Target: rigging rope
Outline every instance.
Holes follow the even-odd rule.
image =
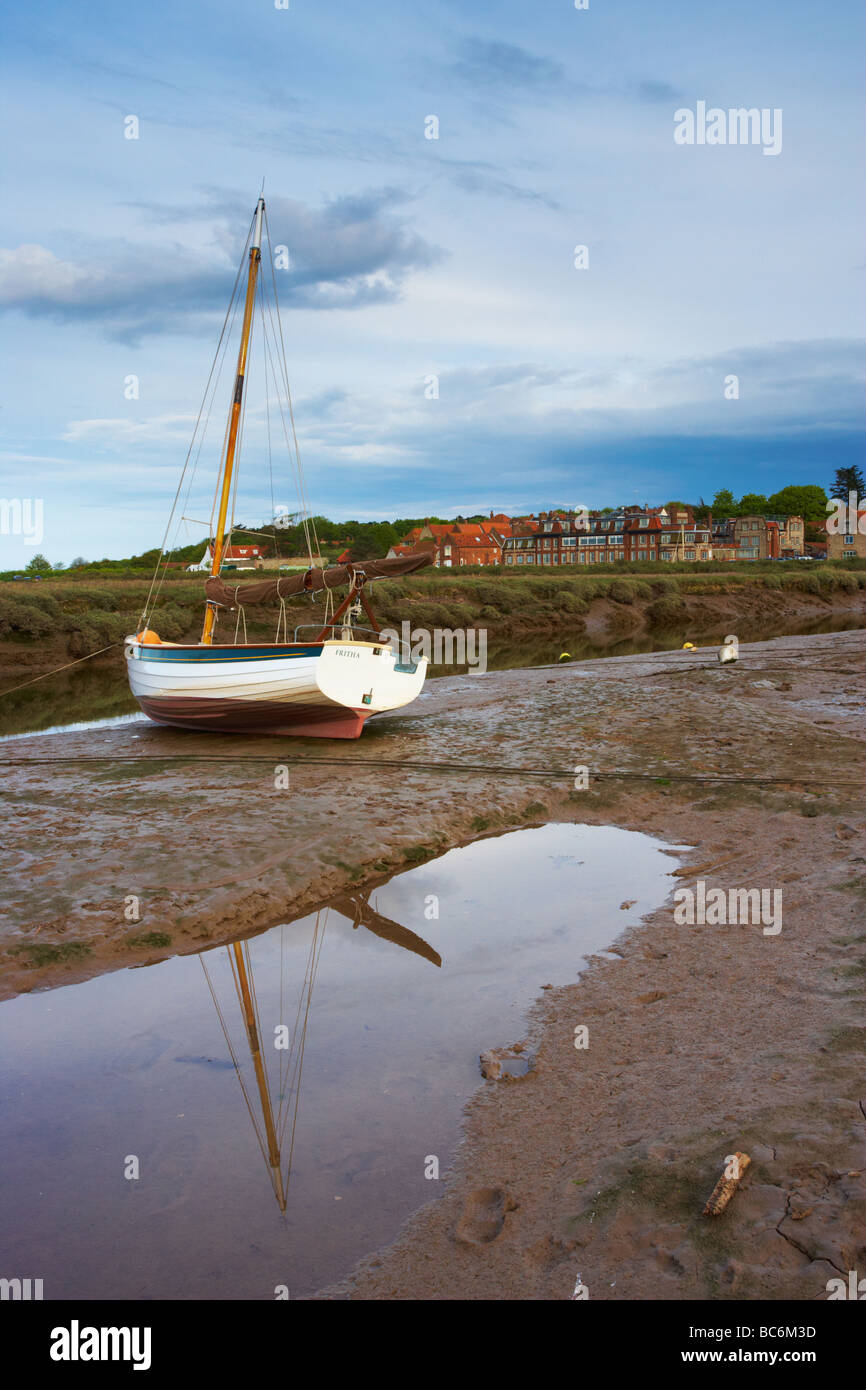
[[[147,614],[151,611],[151,601],[159,572],[161,562],[163,566],[163,572],[154,602],[158,599],[168,566],[168,561],[164,559],[168,539],[184,480],[189,464],[214,372],[226,332],[229,317],[235,298],[243,265],[243,258],[237,272],[231,297],[225,314],[221,331],[192,435],[165,530],[159,555],[157,560],[148,595],[140,620],[140,625],[145,626]],[[247,237],[247,246],[252,233],[253,219]]]

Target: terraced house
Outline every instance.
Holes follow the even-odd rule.
[[[665,508],[655,509],[630,506],[611,512],[587,514],[562,513],[514,523],[513,534],[503,541],[503,557],[505,565],[590,565],[622,561],[631,562],[667,560],[708,560],[712,558],[709,524],[696,525],[691,509],[680,509],[672,517]]]

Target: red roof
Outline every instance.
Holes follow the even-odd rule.
[[[228,560],[263,557],[264,552],[260,546],[253,545],[227,546],[223,553],[223,559]]]

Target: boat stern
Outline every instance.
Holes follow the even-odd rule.
[[[316,673],[318,688],[329,699],[357,710],[361,713],[378,713],[404,706],[416,698],[423,687],[428,665],[426,657],[404,662],[388,643],[331,640],[324,642]]]

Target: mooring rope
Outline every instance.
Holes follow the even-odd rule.
[[[266,763],[272,766],[280,759],[289,766],[327,766],[375,769],[388,768],[410,772],[525,777],[555,780],[575,778],[575,769],[526,767],[507,765],[412,761],[408,760],[311,757],[293,758],[280,748],[269,754],[217,755],[176,754],[114,754],[79,757],[72,756],[3,758],[8,766],[75,765],[127,762],[132,763],[166,762],[189,763]],[[783,776],[748,776],[713,773],[680,773],[666,769],[646,773],[612,769],[594,770],[586,764],[589,780],[628,780],[648,782],[714,783],[720,785],[811,785],[863,790],[863,781],[848,781],[818,776],[811,770],[807,774]]]
[[[81,663],[124,644],[125,638],[115,642],[75,660],[71,661],[20,684],[0,692],[0,698],[47,678],[73,666]]]

